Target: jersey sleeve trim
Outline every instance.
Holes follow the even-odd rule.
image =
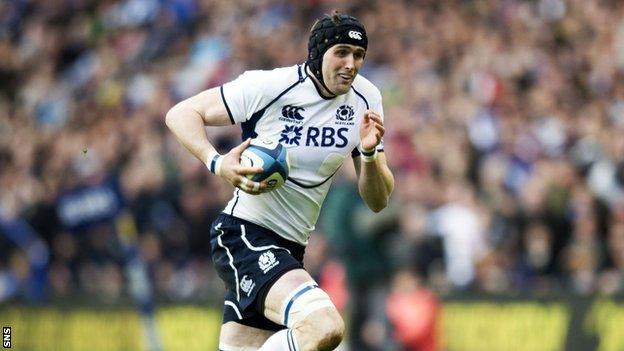
[[[232,125],[236,124],[235,123],[235,122],[228,104],[225,98],[223,89],[223,85],[221,85],[220,88],[220,92],[223,102],[225,106],[230,120]]]
[[[353,91],[361,98],[363,99],[366,105],[367,109],[371,109],[370,108],[369,104],[366,98],[352,86]]]

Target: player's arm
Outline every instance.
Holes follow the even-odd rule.
[[[259,167],[243,167],[239,162],[241,153],[249,145],[250,139],[234,148],[228,153],[220,156],[208,139],[204,126],[221,126],[230,125],[231,121],[220,93],[219,88],[212,88],[180,102],[171,108],[166,115],[165,121],[167,126],[184,147],[216,174],[224,178],[234,186],[252,194],[258,194],[267,190],[266,184],[254,182],[246,178],[245,175],[259,172],[263,169]]]
[[[354,158],[354,164],[358,180],[358,188],[361,196],[371,210],[378,212],[386,207],[394,187],[394,177],[387,165],[385,154],[381,152],[376,151],[377,145],[380,143],[385,131],[381,117],[377,114],[371,111],[365,112],[364,120],[360,129],[360,144],[362,155]]]

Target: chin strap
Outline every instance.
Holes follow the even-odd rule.
[[[316,85],[316,82],[320,83],[323,88],[333,96],[331,97],[336,97],[337,95],[328,88],[324,82],[324,80],[321,73],[318,77],[314,74],[309,66],[310,65],[306,65],[307,71],[308,69],[308,74],[312,75],[315,79],[312,80],[315,82]]]
[[[333,92],[325,85],[324,80],[321,79],[320,82],[325,89],[334,97],[338,95]]]

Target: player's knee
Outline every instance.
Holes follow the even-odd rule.
[[[339,345],[343,338],[345,329],[343,320],[327,294],[315,284],[311,283],[305,283],[295,290],[286,300],[283,307],[283,324],[297,331],[298,343],[302,346],[300,350],[332,350]]]
[[[342,318],[335,308],[327,308],[317,311],[309,315],[295,327],[303,336],[303,350],[334,350],[340,344],[344,337],[345,330],[345,326]]]
[[[316,330],[319,330],[319,337],[317,343],[317,348],[320,350],[332,350],[338,346],[344,338],[345,326],[342,318],[336,309],[331,309],[325,316],[322,321],[315,326]]]
[[[336,310],[334,310],[334,317],[332,317],[331,322],[328,322],[329,327],[324,334],[324,338],[319,342],[320,346],[320,349],[333,349],[337,347],[342,341],[344,337],[345,333],[345,326],[344,322],[342,318]]]

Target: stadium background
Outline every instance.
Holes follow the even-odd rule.
[[[19,350],[137,350],[142,349],[215,350],[222,286],[211,267],[207,227],[232,193],[230,188],[184,151],[164,128],[163,115],[176,101],[227,81],[248,69],[266,69],[305,61],[307,31],[315,17],[336,9],[354,14],[366,24],[371,43],[362,72],[383,91],[387,130],[384,144],[397,183],[390,207],[375,216],[358,200],[350,164],[339,173],[307,252],[306,266],[330,294],[350,322],[350,336],[343,349],[364,350],[623,350],[624,222],[624,3],[614,0],[397,1],[155,0],[6,0],[0,2],[0,325],[12,327],[12,347]],[[238,127],[207,130],[222,152],[240,142]]]

